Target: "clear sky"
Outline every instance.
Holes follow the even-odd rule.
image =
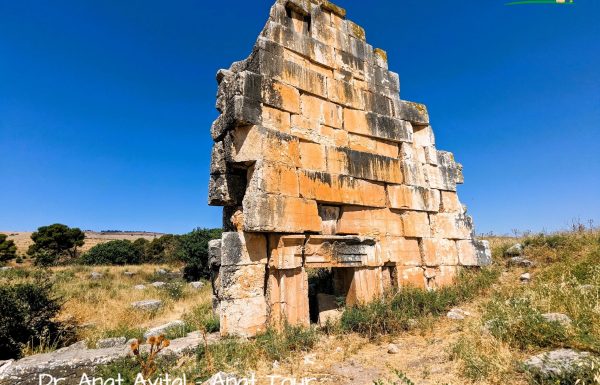
[[[206,202],[211,143],[209,129],[218,112],[214,109],[217,70],[247,57],[267,18],[271,1],[130,0],[70,1],[0,0],[0,229],[25,231],[56,221],[86,229],[143,230],[182,233],[197,227],[218,227],[221,223],[221,208],[209,208]],[[511,229],[552,230],[566,227],[573,219],[600,221],[600,0],[576,0],[572,6],[547,5],[505,6],[505,0],[339,0],[351,19],[366,28],[368,43],[388,51],[390,69],[401,74],[401,98],[427,103],[439,149],[452,151],[464,166],[466,183],[458,189],[461,198],[475,219],[478,232],[509,233]]]

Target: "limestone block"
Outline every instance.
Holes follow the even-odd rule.
[[[257,126],[246,126],[238,128],[230,134],[226,148],[226,153],[228,152],[232,162],[238,163],[253,162],[260,160],[265,160],[273,162],[277,162],[296,167],[300,166],[299,148],[298,139],[290,135],[263,127]]]
[[[421,267],[401,266],[397,266],[397,287],[405,287],[426,288],[425,270]]]
[[[322,227],[321,233],[324,235],[335,235],[337,227],[337,222],[339,218],[340,214],[340,207],[332,206],[319,205],[318,207],[319,215],[321,219]]]
[[[436,238],[423,238],[420,243],[422,255],[422,259],[425,266],[458,265],[458,254],[456,242],[452,240]]]
[[[291,122],[290,113],[277,109],[265,106],[262,110],[262,125],[267,128],[280,131],[286,133],[290,133]]]
[[[432,128],[432,127],[428,125],[426,126],[418,126],[415,128],[413,128],[413,141],[414,145],[424,147],[435,147],[435,139]],[[437,159],[437,153],[436,156]]]
[[[459,239],[471,239],[473,230],[472,227],[472,221],[469,216],[461,213],[439,213],[430,215],[431,226],[433,235],[438,238]]]
[[[221,251],[222,243],[221,239],[216,239],[208,241],[208,254],[209,266],[212,270],[212,268],[217,268],[221,266]]]
[[[446,191],[441,191],[441,212],[448,213],[463,213],[463,209],[462,205],[459,200],[456,192]]]
[[[275,232],[290,233],[319,232],[321,228],[321,223],[316,202],[300,198],[287,197],[279,195],[267,194],[258,194],[252,195],[246,194],[243,204],[244,210],[244,230],[252,232]]]
[[[383,295],[382,271],[381,267],[371,267],[367,268],[355,268],[353,277],[346,299],[347,306],[350,306],[367,303]]]
[[[253,264],[255,265],[231,266],[221,266],[220,272],[221,284],[221,290],[220,294],[222,299],[226,300],[251,298],[263,295],[265,288],[265,283],[266,265],[262,264]]]
[[[438,190],[434,190],[421,187],[402,185],[387,185],[387,193],[391,208],[435,212],[439,211],[440,203],[440,193]]]
[[[412,186],[423,187],[431,187],[426,177],[424,167],[421,163],[415,160],[409,160],[404,158],[400,161],[404,180],[404,184]],[[405,153],[406,148],[402,146],[401,151]],[[435,188],[433,185],[431,188]]]
[[[210,174],[214,175],[217,174],[225,174],[227,171],[226,156],[225,152],[224,143],[221,141],[215,143],[212,148],[211,157]]]
[[[211,136],[214,141],[221,141],[227,132],[226,129],[224,121],[224,117],[225,116],[221,115],[212,123],[211,128]]]
[[[301,90],[309,93],[326,97],[327,95],[326,82],[326,78],[322,75],[314,71],[310,70],[290,61],[284,61],[283,66],[283,70],[280,76],[280,80]]]
[[[227,105],[224,112],[223,116],[225,128],[226,130],[243,125],[260,125],[262,118],[262,110],[260,101],[248,98],[242,95],[236,95],[227,101]]]
[[[286,324],[306,326],[310,324],[309,314],[308,293],[308,277],[304,268],[299,268],[282,270],[270,269],[267,284],[267,293],[269,322],[271,326],[280,327]]]
[[[394,101],[395,117],[411,122],[413,125],[417,125],[421,126],[429,124],[429,115],[426,106],[422,104],[407,101],[403,100]]]
[[[267,264],[267,246],[265,234],[241,232],[226,232],[222,234],[221,245],[221,266],[237,266],[259,264]]]
[[[348,147],[353,150],[372,153],[392,158],[398,158],[399,148],[397,143],[392,142],[376,138],[360,135],[350,133],[348,136]]]
[[[270,80],[268,81],[263,81],[262,96],[263,103],[272,107],[294,114],[300,114],[300,96],[299,91],[295,88],[275,80]]]
[[[386,203],[385,189],[383,184],[354,178],[349,176],[327,174],[329,173],[306,171],[299,171],[300,196],[307,199],[312,199],[322,202],[339,204],[341,203],[355,205],[375,207],[385,207]]]
[[[337,174],[346,175],[361,179],[400,184],[403,182],[402,168],[400,160],[380,155],[357,151],[346,148],[336,148],[326,147],[327,166],[328,172],[332,174]]]
[[[365,110],[376,114],[385,116],[390,117],[394,117],[393,114],[394,109],[393,106],[393,100],[387,96],[382,94],[369,91],[363,91],[363,95],[365,103]],[[397,121],[405,121],[408,119],[401,119]]]
[[[422,265],[422,259],[418,240],[409,238],[394,236],[386,236],[381,238],[377,245],[377,251],[381,256],[382,263],[392,263],[403,266],[418,266]]]
[[[316,297],[317,297],[318,316],[318,322],[319,326],[323,327],[328,324],[338,322],[342,315],[342,310],[340,310],[338,305],[336,296],[322,293],[318,293]]]
[[[403,231],[402,235],[406,237],[411,237],[426,238],[431,236],[430,224],[428,215],[424,212],[409,211],[402,214],[401,219],[402,219]]]
[[[249,169],[248,176],[248,186],[246,189],[246,194],[258,194],[271,193],[294,197],[299,197],[298,175],[295,167],[288,166],[284,164],[271,162],[260,160],[253,167]]]
[[[244,195],[245,183],[245,179],[242,175],[230,174],[222,174],[218,175],[210,175],[209,185],[208,204],[214,206],[234,206],[240,203]]]
[[[346,17],[346,10],[343,8],[338,6],[327,0],[322,0],[320,4],[320,7],[324,10],[328,11],[335,15],[341,17],[339,18],[343,19]]]
[[[383,236],[387,235],[396,236],[404,236],[403,223],[403,219],[401,215],[386,208],[377,209],[353,206],[343,206],[341,215],[338,224],[336,234],[355,234],[369,236]],[[428,214],[423,213],[426,219]],[[427,224],[427,230],[429,230],[428,222]]]
[[[435,288],[441,288],[449,286],[455,283],[457,277],[459,273],[459,266],[440,266],[437,270],[435,278]]]
[[[258,297],[220,301],[220,332],[222,336],[228,336],[251,337],[261,332],[266,330],[267,324],[267,304],[264,296],[256,296]]]
[[[424,148],[423,146],[425,157],[425,162],[432,165],[437,165],[438,163],[437,151],[434,146],[425,146]]]
[[[371,238],[352,236],[322,235],[310,235],[304,247],[305,266],[316,267],[347,266],[378,266],[382,263],[378,258],[375,247],[375,241]]]
[[[314,143],[310,142],[301,141],[299,142],[300,160],[300,164],[302,169],[314,171],[327,171],[326,156],[326,148],[318,143]]]
[[[304,117],[308,118],[322,124],[336,128],[342,128],[342,107],[317,97],[305,94],[301,95],[301,96],[301,111]]]
[[[269,267],[277,269],[295,269],[303,266],[303,249],[306,238],[304,235],[289,235],[269,234],[269,240],[268,244],[270,250]]]
[[[347,81],[336,79],[327,79],[328,98],[335,103],[357,110],[361,110],[365,108],[363,93],[357,90],[355,86]],[[357,67],[361,67],[358,63]]]
[[[335,58],[338,70],[347,71],[350,75],[345,81],[347,84],[352,77],[358,80],[365,80],[365,61],[362,59],[355,56],[348,52],[350,49],[350,38],[345,36],[343,40],[337,39],[345,47],[335,51]],[[334,101],[344,105],[361,109],[364,109],[364,97],[362,92],[353,95],[349,98],[340,93],[339,85],[333,86],[332,82],[333,89],[331,90],[336,94]],[[360,104],[355,104],[351,101],[359,101],[363,102]],[[347,86],[342,85],[344,89]],[[340,35],[338,32],[338,38]]]
[[[492,262],[491,250],[488,241],[472,239],[468,240],[458,240],[457,244],[459,260],[459,264],[463,266],[489,266]]]

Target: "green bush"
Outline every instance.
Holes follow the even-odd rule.
[[[319,337],[315,328],[307,328],[300,326],[294,326],[286,325],[281,332],[271,329],[267,330],[264,334],[261,334],[256,337],[256,343],[260,348],[264,355],[271,361],[277,360],[281,361],[294,353],[308,351],[313,348],[318,341]]]
[[[0,264],[13,259],[16,258],[16,254],[17,248],[13,241],[7,239],[7,235],[3,234],[0,234]]]
[[[499,270],[494,268],[487,268],[477,272],[469,271],[464,271],[459,275],[456,284],[433,291],[428,291],[410,287],[404,288],[364,305],[355,306],[348,309],[342,314],[341,325],[343,330],[356,332],[371,338],[410,329],[415,321],[430,316],[440,316],[461,302],[472,299],[495,282],[499,276]]]
[[[73,342],[74,336],[74,327],[58,322],[55,318],[60,310],[60,305],[57,299],[52,297],[50,284],[25,283],[16,285],[0,284],[0,359],[9,359],[20,358],[23,350],[28,346],[34,349],[40,346],[47,346],[58,347]]]
[[[214,314],[210,303],[204,303],[193,308],[191,312],[184,315],[184,322],[193,330],[197,330],[204,331],[208,333],[211,333],[219,331],[220,323],[219,316]]]
[[[89,265],[116,265],[137,264],[141,263],[141,256],[137,247],[131,242],[127,240],[115,240],[96,245],[81,257],[81,263]]]

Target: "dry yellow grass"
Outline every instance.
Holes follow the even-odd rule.
[[[118,332],[134,331],[160,325],[176,319],[180,319],[198,305],[207,304],[211,302],[211,290],[209,282],[199,290],[195,290],[187,284],[180,282],[183,287],[181,294],[173,298],[167,289],[151,287],[151,282],[167,280],[154,273],[160,268],[173,269],[173,266],[146,265],[130,266],[75,266],[57,267],[49,269],[50,280],[54,283],[54,291],[64,304],[59,316],[61,320],[75,321],[80,327],[80,338],[92,341],[108,336],[117,336]],[[131,302],[156,299],[163,301],[163,307],[156,312],[133,311]],[[91,272],[100,272],[104,277],[95,280],[91,278]],[[12,284],[20,280],[34,279],[30,277],[12,279]],[[145,290],[138,290],[133,287],[146,284]],[[137,273],[131,277],[124,275],[125,271]],[[28,266],[27,270],[35,271]]]

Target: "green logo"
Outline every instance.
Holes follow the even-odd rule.
[[[508,5],[515,5],[534,4],[545,4],[566,5],[572,5],[574,4],[574,0],[522,0],[518,1],[514,1],[505,4]]]

